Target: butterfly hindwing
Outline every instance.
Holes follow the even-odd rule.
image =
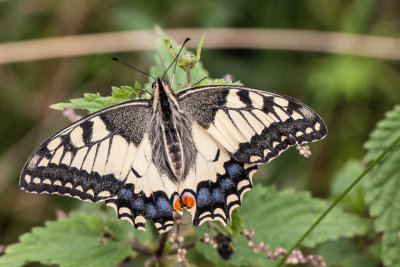
[[[129,102],[111,107],[90,115],[66,128],[45,141],[30,157],[22,170],[20,182],[20,187],[29,192],[44,193],[54,193],[76,197],[80,199],[95,202],[115,196],[121,189],[130,172],[130,165],[133,161],[138,147],[145,133],[151,112],[149,101],[143,100]]]
[[[184,90],[178,94],[178,99],[182,109],[186,112],[187,116],[194,120],[200,125],[238,161],[244,163],[253,163],[262,164],[267,163],[289,147],[298,144],[311,142],[322,139],[327,134],[327,129],[321,118],[312,110],[304,104],[292,98],[278,94],[261,90],[237,86],[206,86],[194,89]]]
[[[181,183],[179,193],[183,198],[188,195],[194,198],[196,205],[188,208],[192,215],[193,224],[197,226],[207,221],[216,220],[226,224],[226,220],[231,219],[231,214],[234,209],[240,206],[244,194],[252,188],[252,178],[258,167],[254,164],[245,164],[238,161],[231,157],[223,147],[219,144],[199,125],[194,121],[192,124],[192,136],[197,152],[196,160],[185,180]]]
[[[154,222],[156,227],[160,233],[167,231],[173,226],[173,209],[172,205],[174,198],[177,194],[176,189],[176,185],[166,174],[159,171],[153,161],[153,156],[151,143],[147,133],[143,137],[142,142],[139,146],[135,158],[131,164],[131,169],[123,187],[115,197],[106,200],[107,205],[113,207],[116,211],[120,219],[129,221],[136,229],[145,230],[146,219]]]

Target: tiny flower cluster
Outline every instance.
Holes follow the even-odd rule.
[[[177,233],[171,233],[168,239],[169,242],[172,243],[177,250],[177,262],[180,264],[184,263],[187,264],[188,262],[187,258],[186,260],[186,255],[187,251],[186,249],[181,247],[182,242],[183,244],[184,238],[185,237],[175,234]]]
[[[293,265],[300,264],[309,263],[313,266],[319,266],[326,267],[326,263],[324,261],[322,256],[318,255],[309,255],[305,257],[300,250],[294,250],[289,256],[286,261],[287,264],[291,264]]]
[[[217,248],[218,244],[215,242],[214,238],[211,238],[208,233],[205,233],[203,239],[202,237],[201,241],[212,246],[213,248]]]
[[[276,259],[276,257],[286,255],[287,251],[283,248],[277,248],[273,251],[271,251],[268,245],[266,245],[262,242],[257,243],[252,240],[252,239],[254,235],[255,234],[253,229],[246,230],[246,229],[240,233],[248,239],[248,246],[252,248],[255,253],[263,252],[266,253],[267,257],[271,259]]]
[[[253,241],[254,234],[255,234],[253,229],[244,230],[240,233],[248,239],[248,246],[252,248],[255,253],[264,252],[269,259],[275,259],[279,256],[284,256],[287,254],[287,250],[283,248],[277,248],[273,251],[271,251],[268,245],[266,245],[262,242],[257,243]],[[313,266],[317,266],[326,267],[326,263],[324,261],[322,256],[318,255],[309,255],[305,257],[300,250],[293,250],[286,261],[287,264],[297,265],[298,264],[309,263]]]
[[[299,145],[301,144],[297,145],[296,147],[299,151],[300,155],[302,155],[306,158],[309,158],[312,154],[310,149],[308,145]]]

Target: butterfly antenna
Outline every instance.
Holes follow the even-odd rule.
[[[125,65],[135,70],[152,78],[155,80],[157,80],[156,78],[151,75],[150,74],[138,69],[123,61],[118,58],[114,57],[111,59],[113,60],[123,64],[124,65]]]
[[[191,87],[194,87],[200,83],[208,77],[203,77],[203,78],[194,83]]]
[[[176,70],[177,65],[177,61],[175,61],[173,72],[171,80],[171,90],[173,90],[174,80],[174,78]]]
[[[171,67],[175,62],[176,60],[177,62],[178,57],[182,50],[184,46],[190,39],[191,38],[186,38],[183,43],[179,51],[172,62],[168,67],[164,73],[161,79],[163,79],[166,74]],[[171,85],[173,81],[174,80],[172,80]],[[174,72],[175,74],[175,71]]]

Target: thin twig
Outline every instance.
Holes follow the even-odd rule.
[[[277,266],[279,267],[283,265],[292,251],[300,245],[303,241],[313,230],[329,213],[353,188],[369,171],[383,159],[386,154],[390,152],[393,147],[400,141],[400,136],[398,136],[394,142],[379,155],[379,157],[369,164],[362,174],[337,198],[321,216],[317,219],[301,237],[296,243],[287,253],[285,257],[281,260]]]
[[[152,250],[150,248],[141,246],[139,243],[133,243],[132,245],[132,249],[135,251],[145,255],[151,257],[153,254]]]
[[[355,55],[392,60],[400,60],[400,44],[398,38],[330,32],[299,30],[243,28],[199,28],[195,29],[187,28],[166,30],[167,34],[178,40],[183,40],[189,36],[193,39],[200,39],[202,34],[207,33],[207,39],[204,43],[204,48],[237,49],[271,49],[320,52]],[[129,51],[153,50],[155,46],[156,34],[153,30],[114,32],[108,33],[76,35],[6,43],[0,44],[0,64],[16,62],[87,55],[94,54]],[[188,47],[195,47],[195,42],[188,43]]]
[[[157,258],[161,258],[163,256],[164,248],[165,250],[165,245],[167,241],[169,233],[170,232],[166,232],[166,233],[161,234],[159,244],[159,246],[155,253],[155,254]]]

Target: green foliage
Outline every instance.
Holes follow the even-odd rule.
[[[27,262],[39,262],[43,264],[58,264],[61,266],[111,266],[117,264],[132,253],[131,246],[129,242],[132,236],[122,224],[116,220],[103,220],[98,216],[94,215],[73,213],[70,218],[63,218],[53,222],[46,222],[44,227],[34,227],[31,232],[20,236],[20,243],[12,245],[7,248],[5,256],[0,258],[0,265],[5,267],[20,266]]]
[[[62,110],[66,108],[83,109],[87,109],[91,114],[102,109],[118,104],[128,101],[132,99],[140,96],[140,92],[141,86],[136,81],[136,89],[129,86],[112,87],[112,95],[108,97],[102,97],[98,92],[97,94],[87,93],[84,94],[84,98],[71,99],[69,103],[60,103],[52,105],[49,107],[58,110]]]
[[[328,202],[320,199],[311,198],[310,194],[306,192],[296,193],[294,191],[288,190],[277,192],[274,187],[266,187],[257,186],[244,199],[242,207],[240,208],[243,222],[246,228],[254,228],[256,235],[256,241],[262,241],[267,244],[270,244],[271,248],[292,246],[297,240],[328,206]],[[354,215],[344,212],[336,207],[305,240],[303,246],[312,247],[323,242],[341,237],[347,237],[365,234],[368,230],[369,226],[369,222]]]
[[[245,228],[242,220],[240,214],[239,209],[235,209],[232,213],[232,221],[228,221],[227,224],[228,232],[231,236],[235,238],[240,239],[240,232],[244,230]]]
[[[328,98],[344,96],[347,98],[359,97],[364,94],[368,94],[367,88],[369,84],[380,82],[373,78],[373,74],[380,64],[383,64],[379,61],[355,57],[348,56],[344,57],[332,57],[328,59],[315,60],[312,65],[313,71],[309,81],[310,88],[322,88],[324,89],[315,91],[323,98]],[[326,73],[330,73],[330,75],[326,77]]]
[[[350,160],[338,170],[334,177],[331,187],[331,195],[334,200],[341,195],[346,189],[362,172],[364,168],[360,163],[354,160]],[[365,189],[361,186],[362,182],[358,185],[349,192],[339,204],[346,209],[361,215],[366,208],[365,199]]]
[[[366,142],[364,146],[368,151],[364,159],[370,161],[376,158],[400,135],[400,105],[396,105],[393,109],[385,114],[385,119],[384,119],[377,123],[377,127],[370,135],[370,139]]]
[[[399,240],[400,224],[400,152],[400,145],[397,144],[382,163],[372,171],[365,181],[366,200],[370,205],[369,207],[370,213],[374,218],[374,224],[376,231],[383,233],[382,242],[382,258],[384,263],[389,266],[400,266],[400,244]],[[371,133],[370,138],[364,145],[369,150],[365,157],[366,160],[371,160],[375,158],[392,142],[400,136],[400,107],[398,104],[393,110],[388,112],[383,120],[378,123],[376,129]]]
[[[202,80],[195,85],[195,87],[209,85],[244,85],[239,81],[235,81],[233,82],[229,80],[219,79],[205,79],[203,80]]]
[[[255,186],[255,188],[245,196],[240,212],[240,216],[245,229],[253,228],[255,232],[254,242],[262,242],[271,246],[271,250],[280,247],[287,248],[291,247],[315,220],[321,215],[328,205],[326,201],[318,199],[314,199],[307,193],[297,193],[287,190],[277,192],[274,187],[269,187]],[[303,244],[304,246],[313,247],[329,240],[335,240],[341,237],[350,237],[367,233],[370,228],[370,222],[367,220],[335,208],[306,239]],[[245,238],[234,239],[235,251],[229,263],[236,266],[254,264],[266,264],[270,263],[264,253],[254,254],[250,257],[246,256],[252,251],[247,245]],[[195,248],[207,259],[216,264],[223,264],[223,260],[219,256],[216,251],[206,244],[200,244]],[[201,227],[195,230],[200,237],[206,231],[205,227]]]
[[[324,243],[318,248],[317,253],[323,256],[327,266],[355,267],[375,267],[379,266],[379,257],[375,256],[372,250],[376,247],[360,247],[360,241],[347,238],[338,239],[340,240]]]

